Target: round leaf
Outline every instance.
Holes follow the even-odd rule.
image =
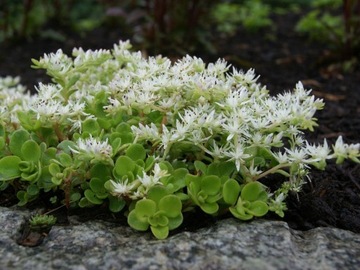
[[[183,216],[181,212],[179,215],[173,218],[169,218],[169,222],[168,224],[169,230],[172,230],[178,227],[182,224],[183,220]]]
[[[249,220],[253,218],[253,215],[245,213],[246,212],[242,213],[238,212],[236,208],[234,207],[230,207],[229,209],[233,216],[241,220]]]
[[[153,234],[157,239],[162,240],[167,238],[169,233],[169,228],[167,227],[159,227],[161,226],[155,227],[156,226],[151,226],[151,230]]]
[[[55,163],[51,163],[49,166],[49,171],[51,175],[55,177],[60,173],[61,173],[61,169],[59,165]]]
[[[168,225],[168,218],[163,214],[165,213],[159,213],[159,212],[154,215],[149,217],[148,220],[149,224],[152,226],[159,226],[163,227]]]
[[[94,136],[97,136],[99,133],[101,128],[100,127],[97,121],[97,120],[90,118],[86,120],[85,120],[82,125],[83,132],[86,132]]]
[[[152,168],[153,168],[154,164],[155,164],[155,160],[154,156],[150,156],[146,159],[144,167],[144,171],[147,172]]]
[[[131,133],[132,131],[130,125],[124,122],[120,123],[116,128],[116,132],[118,132],[122,134],[127,133]]]
[[[65,140],[61,142],[60,142],[57,147],[59,150],[63,150],[66,153],[70,155],[71,153],[70,147],[72,149],[76,149],[77,147],[75,142],[69,140]]]
[[[180,214],[182,209],[182,204],[180,199],[177,196],[173,195],[167,195],[160,200],[158,205],[159,209],[160,210],[164,211],[165,215],[168,217],[174,218]]]
[[[119,212],[124,208],[126,204],[125,201],[119,198],[113,196],[109,196],[109,210],[114,213]]]
[[[168,192],[165,187],[157,185],[150,188],[147,194],[147,198],[150,199],[155,202],[158,203],[164,196],[168,195]]]
[[[204,203],[206,204],[201,204],[200,207],[205,213],[210,214],[215,214],[219,209],[219,205],[216,203]]]
[[[142,199],[144,200],[140,200],[136,203],[135,210],[137,216],[140,220],[143,217],[149,217],[155,214],[156,210],[156,204],[154,201],[147,199]]]
[[[223,187],[222,194],[223,192],[223,197],[224,201],[228,204],[233,205],[235,204],[239,196],[240,192],[240,187],[239,183],[235,180],[234,179],[230,179],[226,181]]]
[[[146,221],[140,220],[135,212],[135,210],[134,210],[129,213],[127,221],[130,226],[131,227],[136,230],[141,231],[146,231],[149,227],[149,223]]]
[[[41,152],[40,147],[35,141],[31,140],[28,140],[22,145],[21,150],[22,156],[24,160],[28,161],[32,161],[35,162],[39,160],[41,155]]]
[[[130,157],[132,160],[136,161],[140,159],[140,160],[144,160],[146,156],[146,151],[142,145],[140,144],[132,144],[126,151],[126,156]]]
[[[61,166],[67,167],[71,167],[73,165],[73,161],[72,157],[68,154],[64,152],[63,152],[59,154],[58,153],[57,157],[60,162],[63,165]]]
[[[19,164],[21,161],[21,159],[17,156],[7,156],[0,159],[0,181],[4,181],[14,179],[20,176],[21,174],[21,172],[19,168]]]
[[[103,163],[96,163],[90,170],[91,177],[94,178],[98,178],[103,179],[107,178],[108,175],[109,177],[111,172],[110,167]]]
[[[84,194],[86,199],[93,204],[101,204],[104,202],[100,199],[99,199],[93,191],[89,189],[88,189],[86,190],[85,190]]]
[[[204,176],[201,180],[201,190],[202,190],[209,195],[214,195],[216,194],[220,191],[221,187],[221,181],[219,177],[214,175],[210,175],[208,176]]]
[[[252,202],[264,197],[265,194],[267,196],[265,191],[261,183],[257,182],[249,182],[251,183],[247,183],[243,188],[241,192],[241,198],[246,201]]]
[[[98,193],[105,192],[104,181],[98,178],[92,178],[90,181],[90,187],[93,192]]]
[[[35,196],[40,193],[38,192],[40,191],[37,185],[31,184],[33,185],[29,185],[27,188],[27,193],[31,196]]]
[[[259,217],[263,216],[268,212],[269,208],[267,204],[265,202],[261,201],[257,201],[250,203],[250,204],[248,208],[248,212],[257,217]]]
[[[114,172],[121,177],[125,175],[130,171],[130,172],[134,170],[136,166],[135,162],[130,158],[127,156],[120,156],[116,161],[114,169]]]
[[[82,198],[81,199],[78,204],[81,208],[90,207],[94,205],[85,197],[84,197]]]
[[[19,200],[18,205],[20,206],[24,206],[28,201],[28,195],[26,191],[22,190],[21,190],[19,191],[18,191],[16,195]]]
[[[25,130],[20,129],[15,131],[11,134],[9,146],[11,152],[15,155],[22,157],[21,147],[26,141],[30,139],[30,134]]]

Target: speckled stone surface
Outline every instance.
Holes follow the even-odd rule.
[[[55,269],[68,270],[135,269],[247,269],[251,270],[276,269],[304,270],[309,269],[359,269],[360,263],[360,235],[347,231],[329,228],[319,228],[304,232],[291,230],[285,222],[259,220],[245,223],[232,219],[223,220],[216,223],[212,227],[200,229],[195,232],[183,232],[172,236],[165,240],[160,241],[153,238],[150,233],[143,233],[135,232],[130,228],[100,221],[93,221],[82,223],[76,223],[66,226],[54,226],[41,245],[34,248],[19,246],[16,242],[21,224],[29,213],[0,207],[0,269],[5,270],[17,269],[30,270]]]

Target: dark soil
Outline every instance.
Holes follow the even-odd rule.
[[[313,94],[318,97],[323,98],[326,103],[325,109],[317,114],[319,121],[319,126],[315,132],[308,134],[307,138],[314,142],[322,142],[325,137],[331,145],[340,134],[347,143],[359,143],[360,123],[360,67],[354,67],[349,73],[342,72],[341,66],[336,63],[337,58],[331,57],[331,52],[326,45],[307,41],[306,37],[301,36],[294,31],[294,25],[300,15],[294,14],[274,16],[276,30],[272,31],[266,30],[251,34],[239,29],[238,33],[232,38],[218,38],[214,43],[218,53],[210,55],[200,50],[195,54],[209,61],[214,61],[218,58],[224,58],[238,68],[246,69],[255,68],[256,72],[261,75],[260,82],[266,85],[272,94],[292,89],[298,81],[302,81],[305,87],[313,89]],[[360,165],[346,161],[342,166],[331,163],[325,171],[314,170],[311,175],[311,180],[299,194],[291,194],[287,200],[288,208],[284,219],[292,228],[305,230],[320,226],[327,226],[340,228],[360,233]],[[81,46],[85,49],[112,48],[113,44],[126,37],[119,35],[119,29],[99,28],[82,37],[77,34],[63,30],[67,38],[64,42],[40,38],[36,38],[26,41],[0,44],[0,75],[20,75],[23,83],[31,89],[39,82],[48,82],[49,80],[41,70],[31,70],[30,58],[37,59],[45,53],[55,52],[59,48],[70,54],[73,47]],[[104,215],[102,209],[92,209],[90,215],[75,213],[85,219],[94,217],[115,220],[120,217],[113,215]],[[183,227],[185,229],[197,228],[199,219],[189,217]],[[10,206],[15,201],[9,195],[0,197],[0,205]],[[204,225],[209,224],[212,218],[204,218]],[[268,219],[281,219],[273,215],[269,215]],[[59,223],[66,223],[66,218]],[[195,220],[196,224],[190,221]]]

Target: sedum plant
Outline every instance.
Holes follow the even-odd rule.
[[[310,168],[324,169],[329,158],[341,163],[347,158],[359,163],[359,144],[345,144],[340,136],[331,148],[326,141],[321,145],[311,144],[304,139],[304,132],[317,126],[315,112],[323,107],[323,102],[311,95],[299,81],[292,92],[270,96],[266,87],[257,83],[257,77],[252,69],[246,72],[231,68],[223,59],[206,65],[200,58],[187,56],[173,63],[167,58],[161,56],[144,58],[140,52],[132,52],[130,42],[120,42],[111,50],[90,50],[74,49],[71,57],[59,50],[32,62],[34,68],[45,69],[54,83],[37,85],[37,94],[31,95],[19,84],[19,78],[0,78],[0,192],[10,187],[15,191],[21,205],[25,205],[48,193],[53,201],[57,201],[66,206],[87,208],[99,205],[107,206],[111,212],[123,212],[127,217],[129,225],[136,230],[143,231],[150,229],[157,239],[165,239],[171,230],[178,228],[183,220],[183,213],[200,209],[210,215],[217,216],[228,212],[241,221],[263,216],[271,210],[282,217],[286,208],[285,200],[289,192],[298,192],[309,175]],[[261,181],[274,173],[283,179],[283,184],[273,191]]]

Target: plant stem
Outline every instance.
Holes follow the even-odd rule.
[[[279,164],[273,167],[257,176],[254,176],[253,179],[255,181],[268,175],[274,173],[280,169],[287,167],[288,167],[292,164],[290,163],[282,163],[284,164]]]

